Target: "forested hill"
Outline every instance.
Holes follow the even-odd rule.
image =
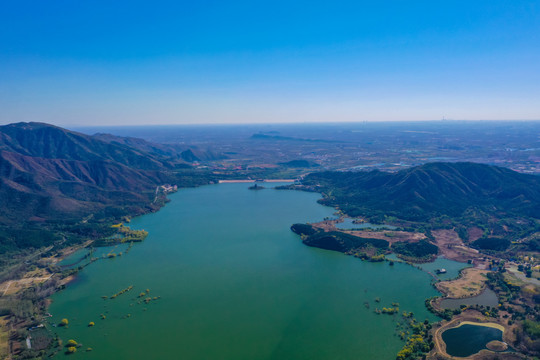
[[[540,176],[521,174],[505,168],[474,163],[429,163],[424,165],[408,169],[395,173],[387,173],[378,171],[366,172],[323,172],[309,174],[301,184],[326,194],[322,202],[329,205],[336,205],[351,216],[370,216],[381,214],[397,217],[401,219],[416,221],[426,221],[430,218],[445,215],[451,217],[460,217],[471,211],[477,211],[489,214],[535,217],[540,218]]]
[[[162,169],[171,166],[158,154],[141,146],[148,144],[143,140],[135,146],[122,144],[118,141],[104,141],[98,137],[90,136],[75,132],[51,125],[42,123],[16,123],[0,127],[0,150],[15,153],[24,156],[37,157],[47,159],[57,159],[81,161],[109,161],[135,168],[150,170]],[[113,137],[119,139],[123,138]]]
[[[113,136],[90,136],[42,123],[18,123],[0,127],[0,215],[0,250],[13,247],[25,247],[27,243],[19,229],[34,229],[41,231],[39,238],[46,238],[43,231],[52,227],[63,228],[69,223],[75,223],[88,216],[94,221],[118,218],[123,215],[133,215],[157,209],[164,198],[156,202],[156,186],[169,183],[187,186],[209,183],[209,178],[198,173],[182,162],[181,154],[143,140],[122,138]],[[183,170],[175,170],[180,162]]]

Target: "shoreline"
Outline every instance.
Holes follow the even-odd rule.
[[[278,182],[282,180],[273,180],[275,181],[271,181],[274,182]],[[72,278],[72,281],[76,276],[78,275],[74,275]],[[401,339],[402,341],[400,342],[405,342],[403,341],[405,340]],[[251,182],[255,182],[253,181],[248,181]],[[413,271],[416,271],[414,268]],[[412,311],[411,314],[410,316],[412,316]],[[58,311],[54,312],[57,313],[57,312]],[[245,182],[247,181],[242,181]],[[420,306],[422,307],[421,304]],[[427,313],[426,316],[427,318]],[[393,304],[392,306],[394,306]]]
[[[52,301],[52,296],[57,293],[63,290],[77,279],[78,273],[87,266],[93,263],[93,260],[81,267],[83,269],[74,268],[72,272],[68,274],[63,274],[64,269],[60,269],[60,271],[52,272],[43,284],[52,281],[54,278],[57,282],[57,286],[48,294],[37,299],[38,302],[43,302],[45,306],[31,318],[18,319],[16,323],[12,314],[2,317],[6,320],[5,325],[10,327],[7,330],[10,335],[8,339],[8,354],[6,359],[12,359],[17,351],[23,349],[15,345],[19,339],[10,336],[13,332],[26,327],[29,320],[41,322],[48,318],[47,314]],[[56,254],[48,257],[52,265],[56,265],[77,251],[87,248],[102,239],[89,239],[81,243],[68,246],[57,250]],[[141,216],[158,211],[167,204],[165,202],[156,209],[147,211],[140,214],[134,214],[134,216]],[[42,254],[44,250],[37,250],[36,254]],[[6,296],[5,291],[4,294],[0,294],[1,299]],[[49,345],[56,349],[57,345]],[[20,292],[20,288],[14,295]],[[25,277],[15,280],[19,281]],[[48,351],[49,347],[44,350]],[[7,280],[11,282],[14,280]]]
[[[482,323],[478,322],[466,321],[462,321],[460,324],[454,327],[448,328],[451,329],[458,328],[464,325],[469,325],[480,326],[498,329],[504,333],[505,332],[505,328],[501,325],[496,323],[490,322]]]

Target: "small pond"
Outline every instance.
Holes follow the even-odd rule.
[[[442,333],[442,338],[446,345],[446,351],[450,356],[466,357],[476,353],[486,348],[486,345],[492,340],[502,341],[502,336],[503,332],[499,329],[481,325],[464,324],[447,330]]]
[[[441,301],[440,306],[444,309],[458,309],[462,305],[479,305],[495,307],[498,306],[498,299],[496,293],[487,287],[483,292],[476,296],[467,298],[457,299],[445,299]]]

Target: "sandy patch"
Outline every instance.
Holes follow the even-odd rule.
[[[464,325],[471,325],[488,327],[493,328],[500,330],[504,332],[505,330],[505,328],[501,325],[496,323],[492,323],[490,322],[484,323],[468,321],[462,321],[458,326],[452,327],[454,328],[458,328]]]

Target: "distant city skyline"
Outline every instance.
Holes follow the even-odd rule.
[[[293,2],[278,1],[186,2],[96,2],[88,3],[61,1],[29,3],[13,2],[3,4],[0,14],[0,124],[24,121],[40,121],[62,126],[242,123],[417,121],[446,119],[467,120],[539,120],[540,113],[540,3],[536,1],[434,1],[329,2],[304,0]]]

